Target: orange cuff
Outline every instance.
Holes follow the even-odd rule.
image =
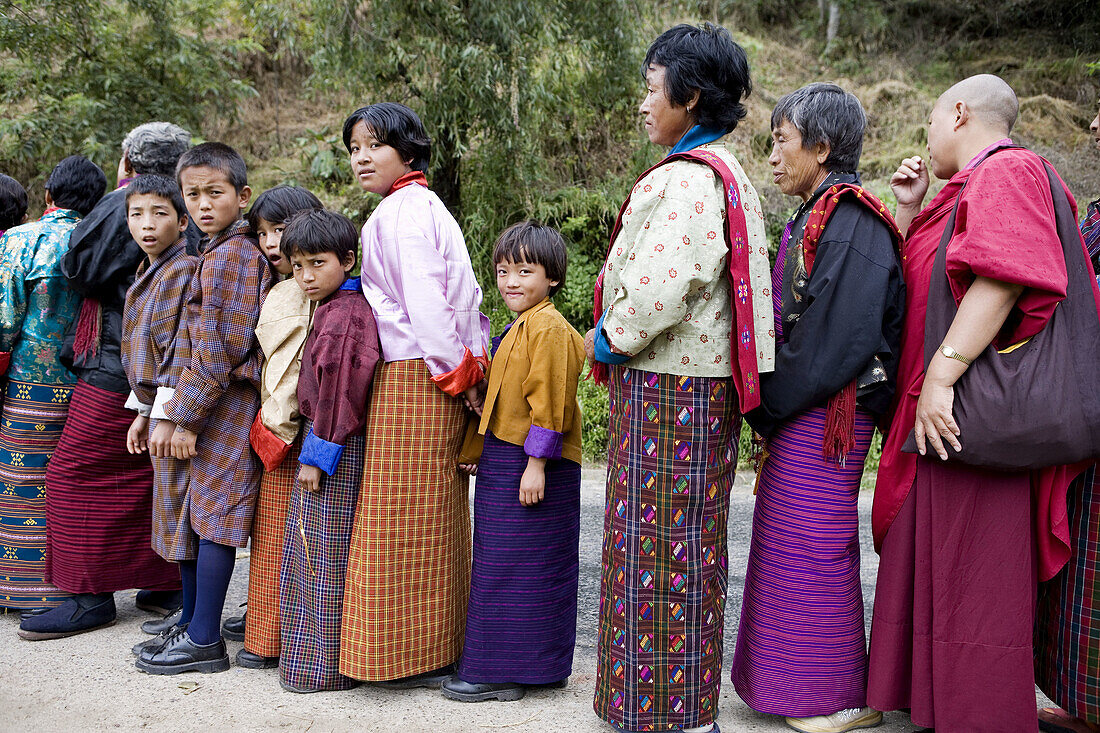
[[[432,381],[445,393],[452,396],[458,396],[467,389],[479,383],[485,375],[485,367],[488,362],[485,356],[475,357],[467,346],[464,350],[462,362],[452,371],[430,377]]]
[[[260,458],[266,471],[271,472],[278,468],[289,452],[291,446],[279,438],[262,424],[261,413],[258,412],[249,432],[250,443],[254,451]]]

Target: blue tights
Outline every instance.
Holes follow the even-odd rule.
[[[200,645],[210,644],[219,640],[222,611],[229,584],[234,568],[236,551],[234,547],[220,544],[200,538],[197,560],[179,562],[183,589],[183,604],[180,623],[189,623],[188,634],[193,642]]]

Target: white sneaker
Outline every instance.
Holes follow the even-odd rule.
[[[870,707],[843,709],[828,716],[817,716],[802,718],[787,717],[785,720],[788,726],[804,733],[843,733],[854,729],[875,727],[881,724],[883,719],[881,712]]]

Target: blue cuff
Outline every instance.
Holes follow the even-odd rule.
[[[610,343],[603,329],[604,320],[606,316],[606,311],[600,318],[595,328],[594,347],[594,353],[596,361],[607,364],[621,364],[629,361],[632,357],[628,355],[611,352]]]
[[[527,455],[535,458],[558,459],[562,457],[563,433],[534,425],[532,424],[524,444],[524,450]]]
[[[303,438],[299,458],[301,464],[318,467],[330,476],[334,474],[342,456],[344,450],[343,446],[324,440],[316,436],[311,428]]]

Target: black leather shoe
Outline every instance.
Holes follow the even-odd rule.
[[[182,590],[172,591],[162,591],[140,590],[136,593],[135,605],[139,609],[163,616],[168,616],[179,610],[182,606],[183,600]]]
[[[235,641],[243,641],[245,637],[246,623],[246,613],[236,617],[230,617],[223,622],[221,631],[224,638]]]
[[[438,688],[447,679],[455,674],[455,665],[451,664],[438,669],[394,680],[374,682],[374,686],[391,689]]]
[[[167,630],[172,628],[178,625],[182,614],[182,610],[178,610],[174,613],[161,619],[155,619],[141,623],[141,629],[144,633],[152,635],[160,635]]]
[[[253,669],[268,669],[277,668],[279,661],[279,657],[266,657],[251,652],[245,649],[241,649],[236,656],[236,662],[238,666]]]
[[[206,673],[224,672],[230,668],[230,662],[223,639],[205,646],[193,643],[186,630],[181,629],[173,633],[161,647],[153,649],[143,649],[136,661],[137,668],[149,674],[164,675],[172,675],[190,671]]]
[[[82,594],[66,599],[63,604],[47,612],[22,621],[18,633],[21,638],[32,641],[62,638],[90,631],[114,624],[116,619],[116,611],[113,594]]]
[[[164,630],[153,638],[140,642],[132,647],[132,652],[135,656],[139,656],[143,650],[147,649],[151,650],[161,647],[178,629],[186,629],[186,624],[181,625],[177,624]],[[178,619],[178,615],[173,617]]]
[[[523,698],[526,691],[523,685],[512,683],[472,683],[462,680],[456,675],[448,678],[442,683],[441,688],[443,696],[449,699],[465,702],[478,702],[491,700],[506,701],[514,701]]]

